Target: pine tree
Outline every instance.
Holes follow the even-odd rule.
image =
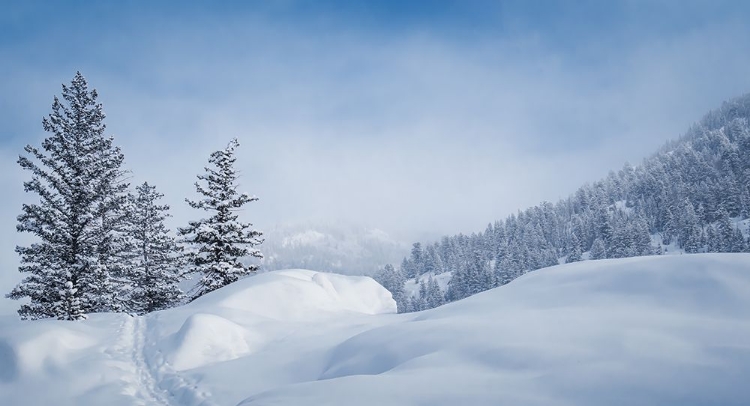
[[[182,258],[182,247],[178,246],[164,224],[164,220],[168,217],[169,206],[156,204],[164,195],[157,192],[155,186],[144,183],[136,188],[137,195],[129,197],[130,214],[126,232],[131,253],[125,272],[131,285],[127,309],[133,313],[143,314],[172,307],[178,303],[183,294],[179,287]]]
[[[419,286],[418,307],[417,311],[420,311],[429,309],[428,294],[427,288],[427,284],[425,279],[421,279],[419,282]]]
[[[401,313],[405,312],[408,307],[407,298],[404,287],[405,279],[401,272],[395,269],[391,264],[387,264],[382,270],[375,274],[374,279],[390,292],[397,305],[398,312]]]
[[[510,283],[513,279],[513,273],[511,269],[510,270],[510,265],[506,255],[505,257],[496,259],[495,268],[494,272],[499,285],[501,286]]]
[[[424,254],[421,245],[422,244],[418,242],[414,243],[412,248],[411,253],[410,263],[412,267],[411,271],[414,273],[405,275],[410,278],[418,277],[425,273]]]
[[[735,237],[734,228],[729,217],[728,211],[720,207],[716,215],[718,219],[717,228],[717,245],[716,247],[718,252],[733,252],[735,248]]]
[[[572,233],[571,238],[571,251],[568,255],[566,262],[569,263],[581,261],[582,257],[582,251],[580,241],[575,233]]]
[[[593,242],[590,252],[590,257],[595,260],[599,259],[603,259],[607,258],[607,253],[604,242],[598,238]]]
[[[601,208],[598,214],[598,234],[604,244],[605,248],[608,249],[611,245],[614,232],[610,217],[606,208]]]
[[[206,174],[197,177],[206,183],[205,187],[198,182],[195,183],[196,191],[205,197],[198,201],[186,200],[191,207],[214,213],[209,218],[190,222],[188,227],[179,229],[179,234],[185,237],[185,242],[198,248],[190,254],[189,272],[203,275],[191,294],[193,299],[234,282],[258,269],[256,264],[245,264],[239,260],[244,257],[262,258],[260,251],[254,247],[262,243],[261,232],[253,229],[252,224],[239,222],[237,211],[248,203],[259,199],[237,191],[238,174],[234,168],[235,150],[239,145],[237,139],[233,139],[224,150],[220,150],[211,154],[209,161],[215,168],[205,167]]]
[[[120,204],[128,185],[122,179],[124,172],[121,168],[124,158],[111,137],[105,137],[104,113],[95,90],[89,91],[85,78],[78,71],[69,86],[62,85],[63,102],[55,96],[50,115],[43,120],[43,129],[51,134],[42,143],[41,150],[29,145],[24,149],[30,156],[21,156],[18,162],[23,169],[32,172],[32,179],[24,183],[25,191],[39,195],[39,203],[23,204],[17,231],[34,233],[41,241],[26,247],[16,247],[22,259],[19,271],[28,275],[7,296],[13,299],[29,298],[30,302],[22,305],[18,312],[23,319],[35,319],[51,317],[67,320],[85,319],[86,313],[115,309],[114,298],[118,293],[118,284],[111,274],[111,267],[117,265],[118,241],[115,234],[121,219]]]
[[[426,289],[427,299],[427,303],[429,308],[434,308],[443,305],[445,302],[445,298],[442,291],[439,286],[437,280],[430,275],[428,280]]]

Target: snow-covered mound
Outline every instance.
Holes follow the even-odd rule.
[[[52,320],[24,322],[8,317],[0,319],[0,405],[131,404],[212,404],[207,395],[197,388],[194,381],[178,372],[236,359],[258,352],[300,329],[311,329],[382,313],[396,313],[396,305],[388,291],[369,277],[353,277],[302,270],[288,270],[267,273],[244,279],[224,288],[206,295],[186,306],[136,318],[121,314],[94,314],[85,322],[68,322]],[[243,373],[239,373],[233,378],[241,381]]]
[[[750,254],[702,254],[583,262],[548,268],[530,273],[505,286],[425,312],[398,315],[385,313],[395,310],[387,292],[368,278],[352,278],[306,271],[283,271],[250,278],[211,294],[184,307],[137,318],[120,315],[97,315],[83,323],[2,321],[0,328],[0,404],[306,405],[311,404],[342,405],[499,405],[750,405],[750,259]]]
[[[389,292],[369,277],[355,277],[304,270],[287,270],[267,273],[244,279],[222,289],[203,296],[183,308],[172,310],[169,318],[163,317],[162,327],[168,327],[176,321],[182,321],[179,329],[162,347],[162,352],[173,368],[180,370],[190,369],[207,364],[234,359],[261,349],[264,345],[285,335],[297,328],[299,324],[325,321],[334,318],[366,314],[396,313],[396,305]],[[184,314],[185,318],[173,315]]]

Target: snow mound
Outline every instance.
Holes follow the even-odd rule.
[[[23,331],[17,330],[10,330],[0,333],[0,381],[10,381],[22,375],[29,375],[53,372],[64,368],[67,363],[81,351],[95,344],[96,340],[86,330],[74,324],[58,321],[46,321]],[[21,322],[16,320],[9,322],[20,326]]]
[[[225,308],[246,312],[258,316],[281,321],[296,321],[317,318],[333,313],[343,313],[378,314],[396,312],[396,305],[389,292],[371,278],[347,276],[299,269],[269,272],[247,278],[197,299],[189,306],[208,309]]]
[[[182,371],[239,358],[258,351],[290,334],[299,328],[298,323],[321,322],[346,316],[369,315],[396,312],[396,305],[389,292],[369,277],[354,277],[303,270],[287,270],[266,273],[247,278],[203,296],[182,309],[175,309],[166,313],[171,315],[165,322],[183,322],[175,333],[161,341],[160,347],[165,359],[175,371]]]
[[[252,339],[243,327],[231,321],[219,316],[208,314],[198,313],[189,317],[175,335],[168,360],[175,370],[185,370],[212,363],[235,359],[250,352]]]

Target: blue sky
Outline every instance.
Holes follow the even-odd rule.
[[[12,224],[25,197],[21,185],[26,176],[14,162],[26,143],[38,144],[44,137],[40,119],[49,112],[52,99],[79,69],[99,91],[107,116],[108,129],[122,147],[135,182],[149,181],[159,188],[173,208],[175,226],[195,215],[182,202],[193,193],[192,183],[212,150],[223,147],[230,138],[239,136],[243,189],[262,198],[246,215],[263,229],[284,222],[337,221],[377,227],[406,240],[483,229],[485,223],[540,202],[565,197],[584,182],[597,180],[627,161],[636,163],[725,100],[750,91],[750,3],[742,1],[370,1],[182,2],[173,1],[47,2],[0,3],[0,180],[5,197],[0,203],[3,228],[0,235],[5,263],[16,261],[10,248],[27,237],[15,235]]]

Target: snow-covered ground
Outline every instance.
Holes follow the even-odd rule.
[[[184,307],[135,318],[124,315],[94,315],[84,322],[0,320],[0,405],[62,405],[85,404],[130,405],[498,405],[750,405],[750,254],[701,254],[581,262],[534,271],[499,288],[425,312],[396,315],[393,301],[385,290],[370,279],[296,270],[260,274],[208,295]]]

